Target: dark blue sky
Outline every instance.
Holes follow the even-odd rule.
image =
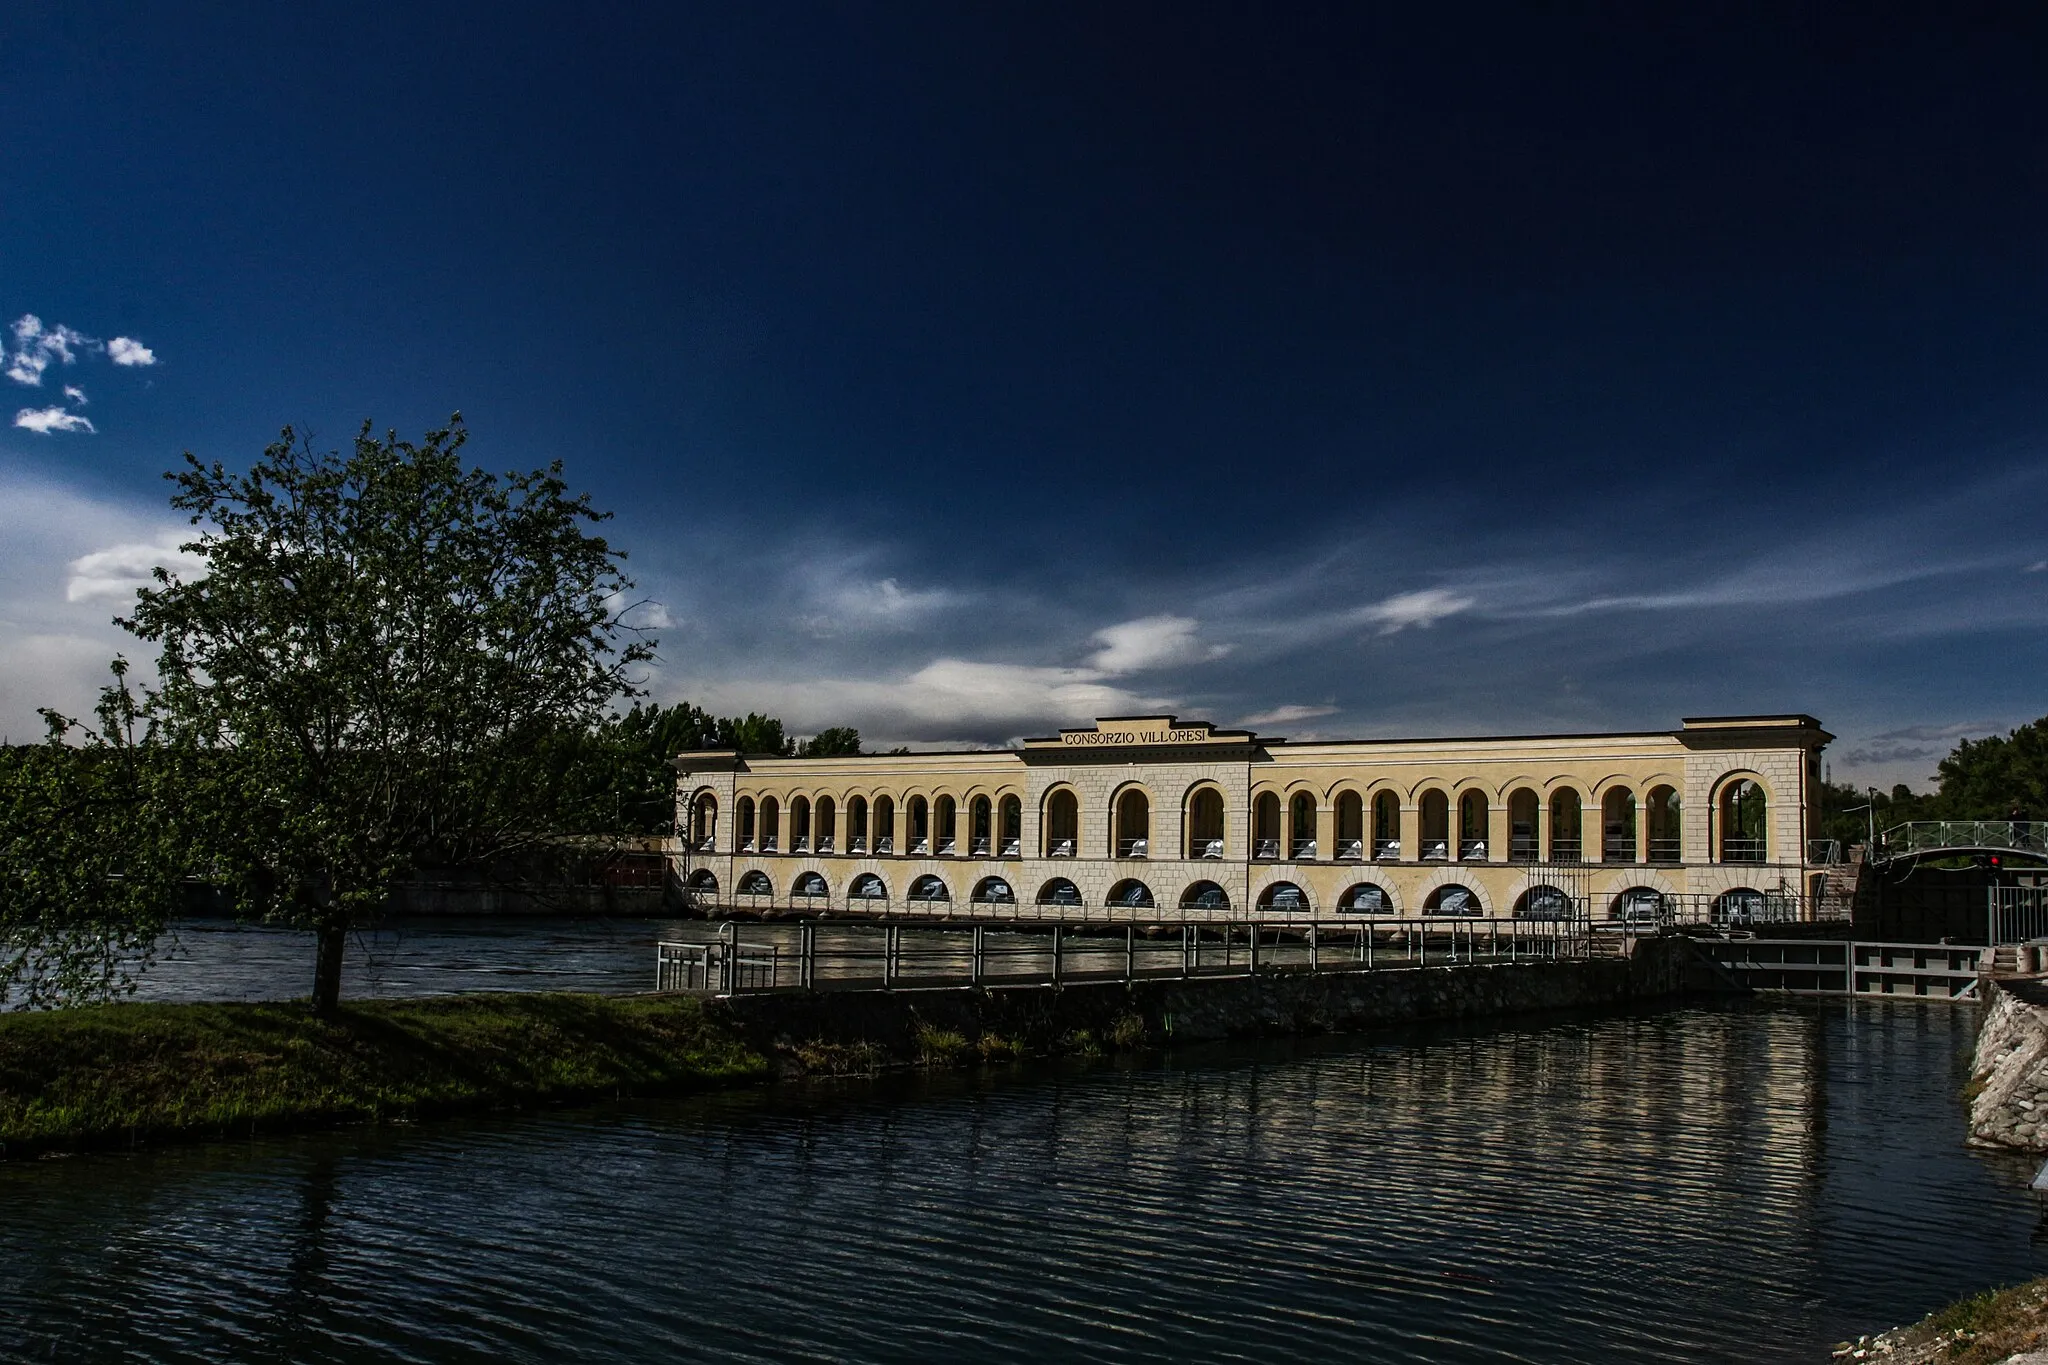
[[[117,638],[103,623],[172,527],[156,477],[182,451],[246,460],[287,420],[341,443],[363,416],[411,432],[461,408],[489,465],[562,458],[606,506],[665,627],[655,691],[913,742],[998,742],[1087,714],[1156,706],[1293,735],[1660,727],[1684,714],[1806,709],[1837,729],[1836,776],[1920,780],[1951,741],[2045,712],[2048,435],[2048,25],[1938,11],[1785,5],[1674,18],[1661,7],[882,7],[727,6],[632,16],[571,7],[270,6],[208,17],[159,7],[23,3],[0,18],[0,311],[80,334],[31,384],[1,382],[31,422],[0,430],[0,723],[24,732],[39,701],[77,702]],[[146,345],[155,363],[117,365],[114,337]]]

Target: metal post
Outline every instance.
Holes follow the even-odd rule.
[[[1061,984],[1062,974],[1062,947],[1061,942],[1062,926],[1056,921],[1052,927],[1051,972],[1051,983],[1056,987]]]
[[[735,993],[737,985],[735,966],[738,944],[738,921],[728,921],[720,929],[721,947],[720,994],[729,995]]]
[[[1259,961],[1258,957],[1259,949],[1260,925],[1256,922],[1252,922],[1250,926],[1248,969],[1248,974],[1255,976],[1258,971]]]
[[[971,983],[978,986],[984,981],[984,927],[977,923],[972,927],[971,958]]]
[[[1369,920],[1364,927],[1364,959],[1369,970],[1377,969],[1374,957],[1376,945],[1374,941],[1374,927]]]
[[[884,924],[883,965],[883,981],[884,989],[892,989],[895,979],[897,950],[899,927],[893,924]]]
[[[1319,971],[1319,955],[1318,926],[1312,922],[1310,926],[1308,935],[1309,963],[1311,972]]]
[[[1125,981],[1129,982],[1135,978],[1135,926],[1127,923],[1126,933],[1125,970]]]
[[[1181,975],[1185,978],[1192,974],[1194,947],[1194,926],[1184,922],[1182,926],[1181,967]]]
[[[808,921],[800,925],[799,946],[801,959],[800,972],[800,985],[806,990],[814,989],[815,982],[815,925]]]

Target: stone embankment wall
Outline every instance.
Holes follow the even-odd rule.
[[[1980,989],[1985,993],[1987,1008],[1977,1041],[1973,1071],[1969,1086],[1971,1140],[1976,1142],[2048,1152],[2048,982],[1986,980]]]
[[[781,1053],[810,1044],[865,1046],[892,1056],[914,1056],[935,1032],[965,1040],[1000,1039],[1026,1051],[1052,1050],[1079,1034],[1121,1042],[1184,1042],[1355,1031],[1380,1026],[1620,1004],[1730,988],[1687,940],[1673,937],[1641,940],[1626,958],[1433,968],[1301,973],[1016,987],[918,989],[741,996],[716,1003],[758,1046]]]

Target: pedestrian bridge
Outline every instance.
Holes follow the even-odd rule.
[[[1958,857],[1982,854],[2016,856],[2048,865],[2048,822],[2025,820],[1984,820],[1980,821],[1917,821],[1894,826],[1880,833],[1869,861],[1875,866],[1906,859]]]

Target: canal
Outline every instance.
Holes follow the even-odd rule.
[[[1736,1003],[1306,1041],[1210,1046],[1139,1058],[776,1087],[675,1101],[0,1166],[0,1354],[11,1360],[573,1361],[981,1359],[1571,1361],[1819,1361],[1833,1339],[1909,1319],[1957,1295],[2038,1272],[2044,1258],[2028,1163],[1965,1150],[1959,1098],[1975,1021],[1968,1005]]]

